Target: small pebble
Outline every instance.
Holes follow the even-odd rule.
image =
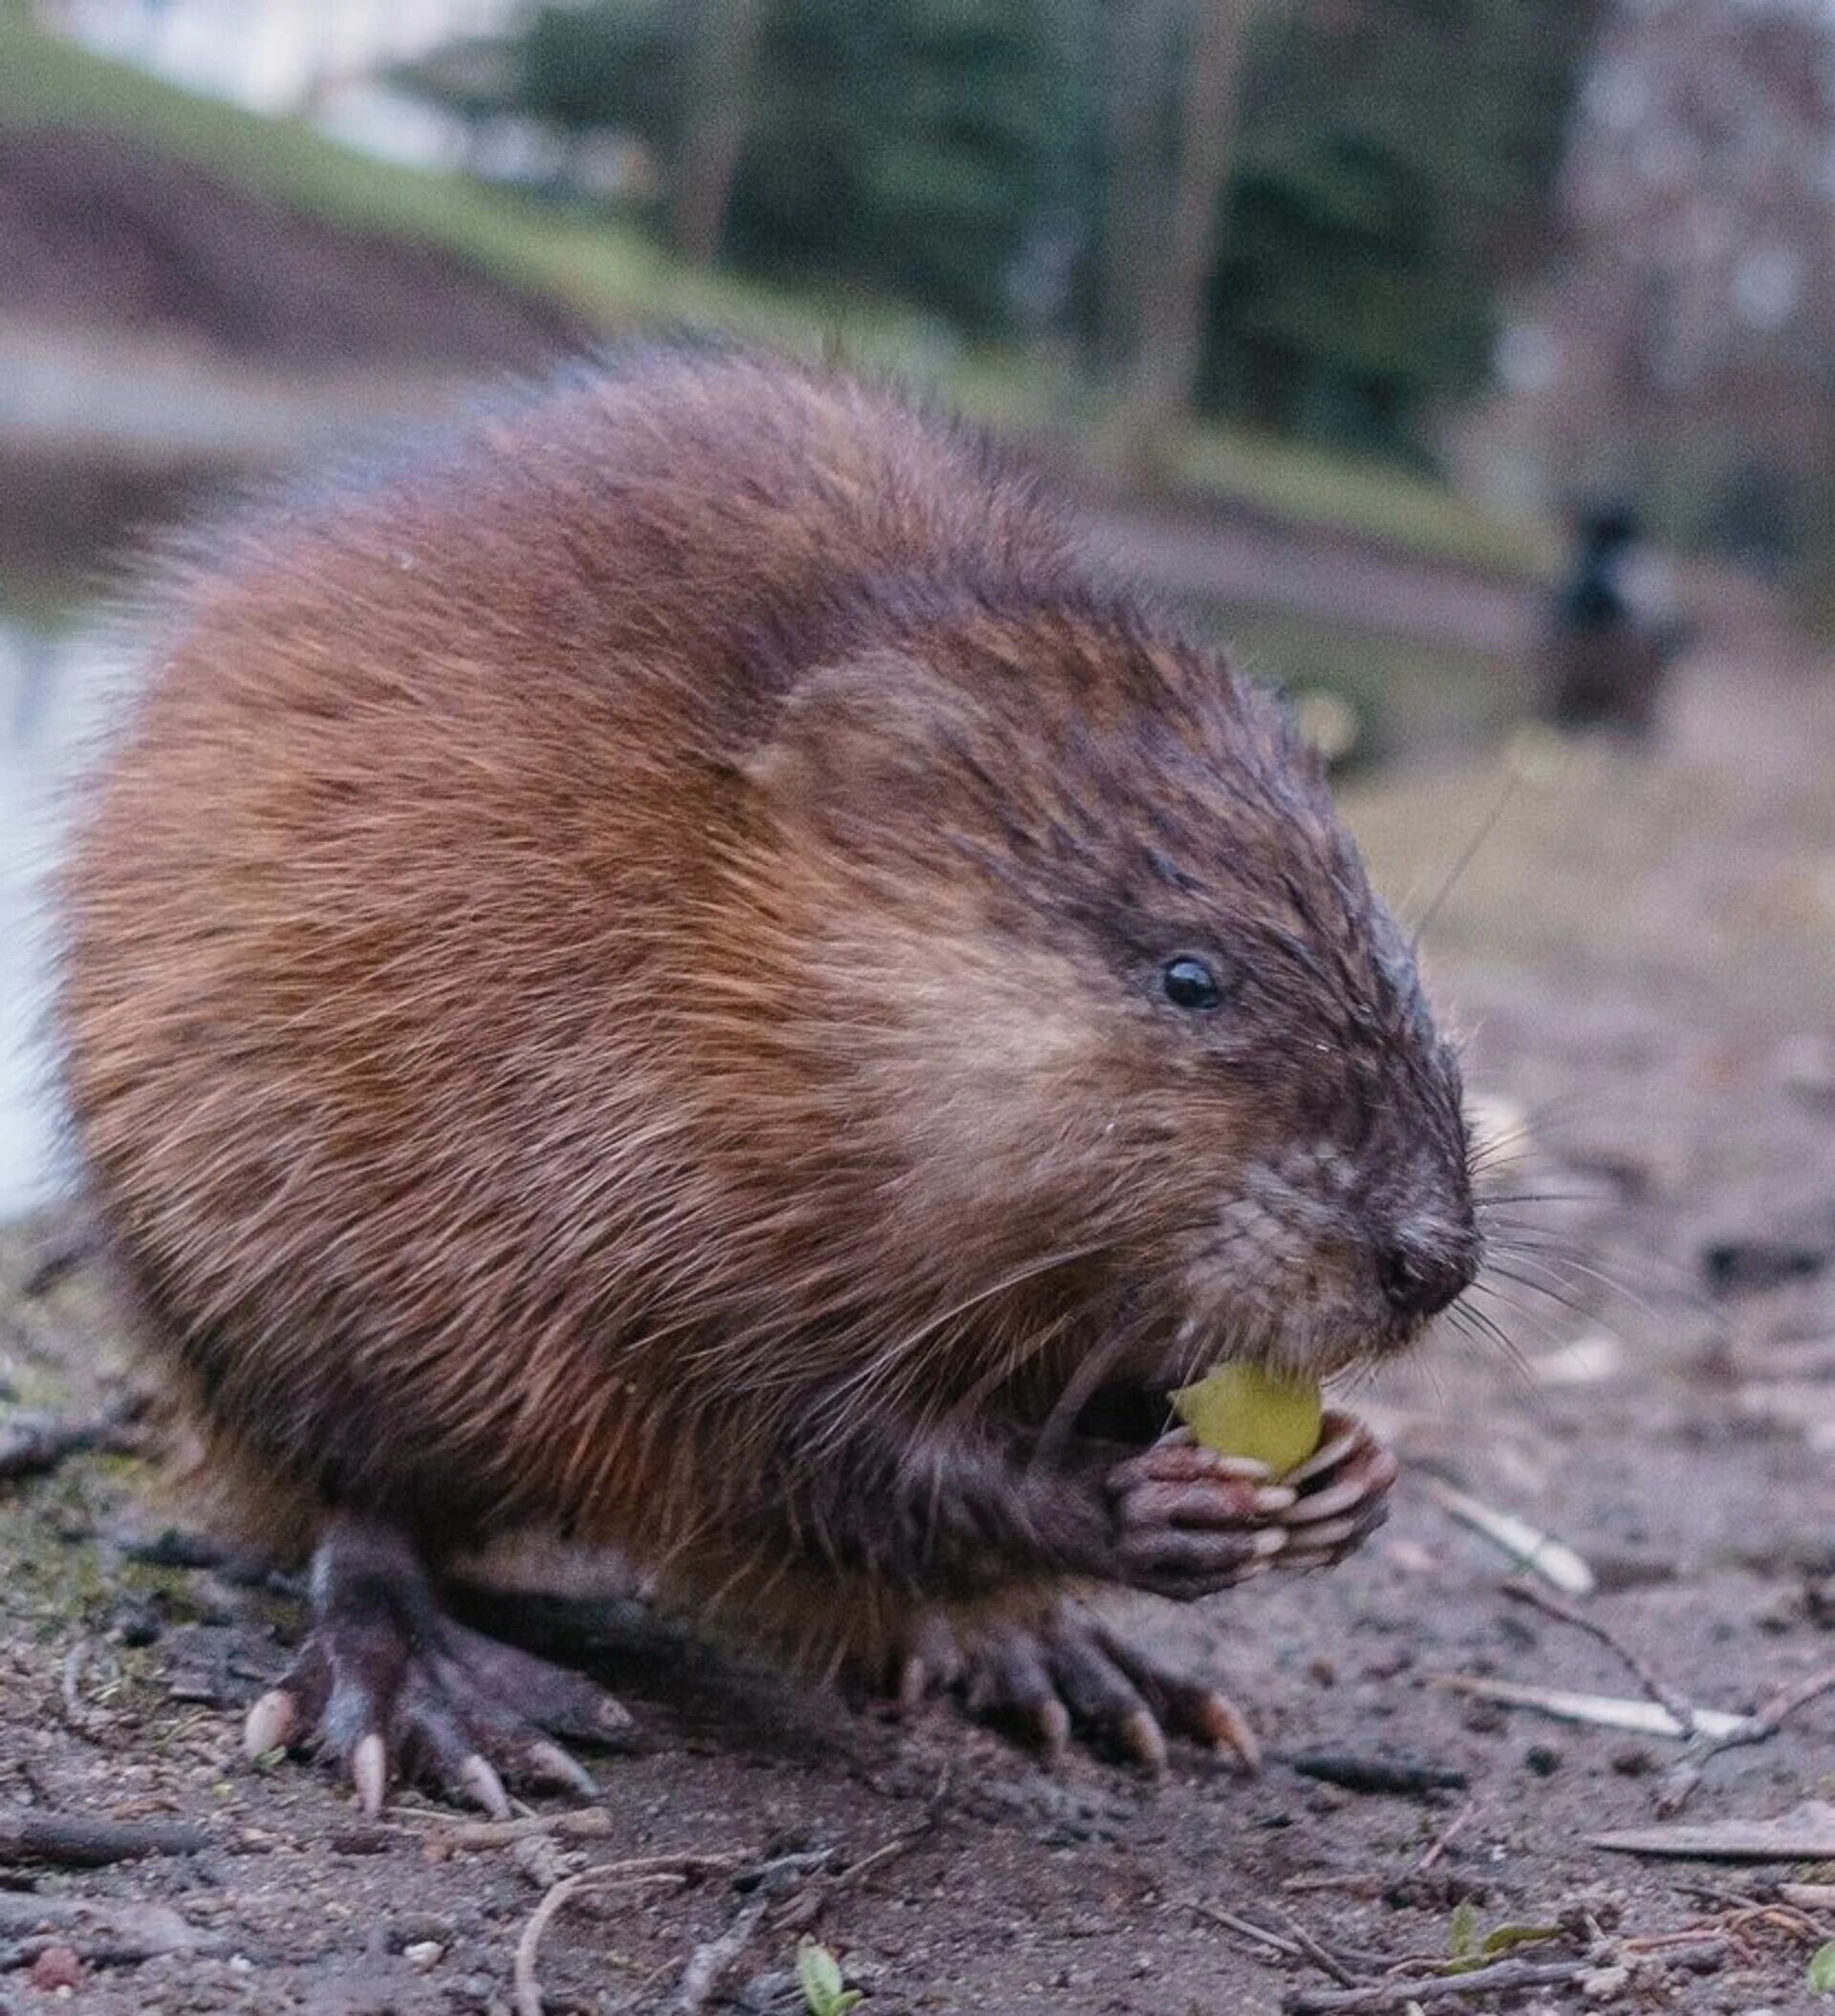
[[[42,1950],[32,1963],[28,1976],[32,1987],[42,1993],[76,1989],[83,1980],[83,1966],[77,1954],[67,1945],[51,1945]]]
[[[418,1971],[425,1972],[433,1967],[443,1956],[443,1948],[439,1942],[432,1940],[421,1940],[407,1945],[403,1950],[403,1958]]]
[[[1559,1748],[1545,1744],[1534,1744],[1524,1751],[1524,1764],[1531,1772],[1542,1778],[1551,1777],[1561,1765],[1564,1756]]]

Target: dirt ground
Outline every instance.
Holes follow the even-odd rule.
[[[241,1762],[237,1711],[282,1664],[300,1614],[287,1589],[190,1560],[184,1508],[157,1502],[140,1458],[90,1452],[0,1492],[0,2007],[313,2013],[510,2011],[516,1946],[557,1878],[639,1856],[702,1859],[562,1904],[533,1956],[550,2012],[688,2007],[695,1949],[732,1928],[751,1933],[705,2006],[806,2008],[787,1973],[806,1931],[835,1952],[873,2012],[1023,2011],[1234,2016],[1347,1988],[1304,1949],[1323,1942],[1352,1983],[1380,1983],[1386,1962],[1434,1963],[1500,1925],[1566,1926],[1523,1962],[1571,1966],[1598,1932],[1591,1979],[1423,2007],[1778,2012],[1813,2008],[1805,1969],[1835,1911],[1754,1907],[1816,1868],[1643,1859],[1592,1846],[1601,1831],[1646,1826],[1681,1744],[1482,1705],[1437,1682],[1458,1673],[1637,1697],[1640,1689],[1608,1646],[1502,1593],[1511,1558],[1448,1514],[1432,1486],[1444,1478],[1577,1548],[1599,1580],[1584,1607],[1696,1704],[1743,1710],[1835,1658],[1835,692],[1823,668],[1715,658],[1689,666],[1661,753],[1543,752],[1426,933],[1438,991],[1470,1036],[1473,1084],[1529,1116],[1498,1188],[1511,1196],[1488,1300],[1514,1351],[1452,1335],[1360,1397],[1409,1459],[1392,1525],[1336,1573],[1154,1616],[1163,1638],[1217,1671],[1256,1717],[1273,1756],[1256,1781],[1185,1752],[1162,1784],[1085,1757],[1049,1778],[1005,1741],[934,1711],[909,1729],[713,1658],[687,1639],[612,1618],[594,1656],[641,1719],[642,1753],[602,1760],[598,1834],[468,1847],[456,1817],[407,1795],[372,1827],[313,1768]],[[97,1283],[80,1272],[28,1292],[34,1241],[19,1229],[0,1253],[0,1376],[11,1408],[91,1417],[120,1386],[114,1333]],[[1353,804],[1383,881],[1417,912],[1499,795],[1496,761],[1383,782]],[[1767,1818],[1834,1790],[1835,1694],[1803,1707],[1775,1739],[1710,1761],[1685,1819]],[[76,1869],[16,1853],[19,1819],[44,1813],[195,1825],[197,1852]],[[1432,1767],[1465,1782],[1421,1792],[1354,1792],[1301,1774],[1287,1759],[1318,1751]]]

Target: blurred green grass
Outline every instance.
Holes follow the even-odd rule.
[[[1191,492],[1209,499],[1244,504],[1278,516],[1372,538],[1407,552],[1509,575],[1548,580],[1561,563],[1561,542],[1555,528],[1490,513],[1443,486],[1386,465],[1211,423],[1195,429],[1178,461],[1178,476]]]
[[[119,132],[169,151],[245,191],[279,201],[355,231],[403,236],[440,247],[511,284],[546,293],[607,328],[630,320],[733,311],[808,330],[826,326],[821,307],[682,270],[635,228],[601,219],[587,224],[488,189],[458,175],[401,167],[348,149],[293,119],[270,119],[184,89],[51,37],[32,26],[13,0],[0,15],[0,116],[14,125],[55,125]]]
[[[886,367],[998,429],[1076,442],[1095,438],[1102,402],[1066,370],[1009,349],[965,347],[939,323],[896,307],[836,292],[782,289],[685,266],[631,223],[526,201],[453,174],[409,168],[354,152],[295,119],[271,119],[189,92],[49,36],[30,24],[22,0],[0,0],[0,119],[11,125],[58,125],[120,132],[173,153],[243,191],[293,206],[356,232],[400,236],[435,246],[502,280],[559,301],[602,331],[694,322],[807,352],[833,346],[856,362]],[[1412,554],[1515,576],[1544,577],[1555,557],[1548,530],[1500,519],[1420,475],[1206,422],[1194,425],[1173,467],[1173,485],[1193,497],[1370,538]]]

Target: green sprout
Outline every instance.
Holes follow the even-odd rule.
[[[807,1940],[797,1950],[796,1974],[810,2016],[842,2016],[862,1999],[860,1990],[845,1988],[843,1974],[835,1958],[825,1946]]]

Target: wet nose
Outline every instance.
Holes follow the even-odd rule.
[[[1474,1268],[1469,1258],[1463,1253],[1397,1241],[1379,1257],[1378,1268],[1383,1294],[1398,1315],[1421,1321],[1446,1309],[1472,1281]]]

